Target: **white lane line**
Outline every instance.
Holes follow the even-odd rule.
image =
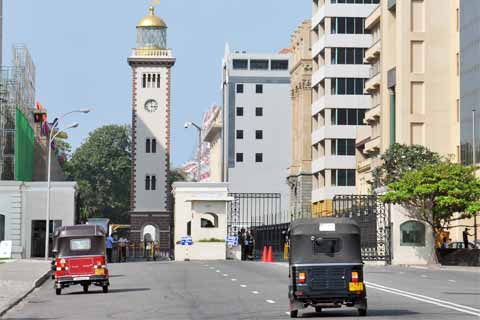
[[[240,287],[245,288],[247,287],[247,285],[241,284]]]
[[[422,269],[425,270],[430,268],[423,266],[411,266],[411,268],[420,269]]]
[[[228,274],[223,274],[224,277],[228,277]]]
[[[259,294],[259,292],[257,291],[252,291],[253,294]]]
[[[422,278],[427,278],[427,275],[421,275]]]
[[[232,279],[230,280],[234,282],[238,280],[234,278],[232,278]]]
[[[275,304],[275,301],[271,300],[264,300],[268,303],[271,304]]]
[[[457,281],[455,280],[447,280],[450,282],[455,283]]]
[[[467,306],[461,305],[446,301],[430,297],[409,292],[372,283],[368,282],[365,282],[368,286],[370,288],[390,293],[402,296],[419,301],[436,305],[446,308],[473,315],[480,316],[480,310]]]
[[[290,312],[285,312],[285,314],[290,315]]]
[[[216,270],[216,273],[220,273],[220,270]]]
[[[208,268],[212,270],[215,268],[213,267]]]
[[[405,272],[401,271],[403,272],[399,272],[399,274],[405,274]]]

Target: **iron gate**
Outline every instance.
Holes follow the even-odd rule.
[[[362,258],[366,261],[380,261],[391,262],[391,229],[389,213],[386,206],[378,200],[378,197],[374,195],[344,195],[340,196],[334,196],[333,205],[334,216],[339,217],[351,218],[359,224],[361,231],[361,240]]]

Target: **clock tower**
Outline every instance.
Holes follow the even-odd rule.
[[[175,62],[172,52],[167,46],[167,25],[161,18],[155,15],[154,7],[150,7],[149,15],[143,18],[137,26],[137,40],[136,47],[127,61],[132,69],[132,166],[131,189],[131,208],[130,217],[131,229],[130,240],[136,242],[149,238],[155,241],[159,241],[163,252],[169,251],[172,215],[171,194],[167,179],[169,169],[170,149],[171,69]]]

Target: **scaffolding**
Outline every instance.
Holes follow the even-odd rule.
[[[33,159],[25,158],[34,156],[27,151],[23,153],[22,158],[16,153],[16,149],[20,146],[24,149],[25,142],[16,139],[23,139],[27,137],[27,142],[30,146],[33,130],[33,109],[35,101],[35,67],[28,50],[25,45],[13,45],[13,53],[12,66],[4,67],[0,67],[0,180],[16,180],[19,172],[17,166],[24,165],[23,162],[27,161],[27,167]],[[18,124],[25,121],[29,124],[22,129],[28,132],[19,132],[17,128]]]

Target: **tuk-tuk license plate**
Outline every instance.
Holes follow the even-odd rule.
[[[103,269],[96,269],[95,271],[95,275],[105,275],[105,270]]]
[[[363,282],[350,282],[349,285],[349,291],[362,291],[364,290],[364,286]]]
[[[81,281],[90,280],[90,277],[75,277],[74,276],[73,281]]]

